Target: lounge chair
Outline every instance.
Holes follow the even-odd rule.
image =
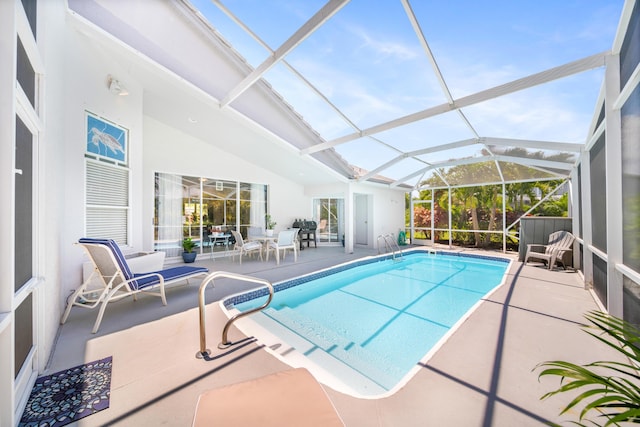
[[[222,387],[204,392],[198,397],[192,427],[215,426],[213,425],[226,426],[234,425],[241,426],[258,426],[262,427],[283,426],[310,427],[314,426],[333,427],[344,427],[343,422],[321,384],[304,368],[298,368],[272,374],[259,378]]]
[[[297,244],[298,242],[297,237],[299,229],[294,228],[292,229],[284,230],[279,233],[277,241],[272,241],[268,242],[267,247],[266,260],[269,261],[269,254],[271,250],[275,250],[277,264],[279,265],[280,259],[280,250],[283,253],[282,258],[284,260],[286,253],[286,249],[292,249],[294,254],[294,262],[297,261]]]
[[[74,292],[69,298],[65,311],[61,320],[61,324],[65,323],[73,306],[93,309],[99,305],[99,312],[93,328],[92,333],[96,333],[100,326],[107,304],[132,295],[135,301],[138,293],[142,292],[161,297],[163,305],[166,305],[165,285],[186,281],[192,278],[204,276],[208,273],[208,269],[203,267],[185,266],[180,266],[147,273],[133,273],[127,263],[126,259],[116,242],[110,239],[99,239],[81,238],[78,243],[86,251],[94,266],[94,272]],[[94,283],[99,283],[101,287],[96,288]]]
[[[240,258],[239,262],[242,263],[242,259],[243,255],[257,252],[262,260],[262,243],[255,241],[245,242],[242,236],[238,231],[232,230],[231,232],[235,240],[233,259],[235,259],[235,254],[238,253]]]
[[[557,231],[549,235],[548,245],[536,244],[528,244],[524,262],[525,264],[531,259],[535,259],[547,263],[549,269],[553,269],[554,265],[558,262],[562,263],[564,269],[566,269],[563,259],[563,255],[568,252],[572,251],[573,245],[575,238],[569,231]]]

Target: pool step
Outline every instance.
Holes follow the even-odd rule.
[[[305,316],[288,307],[284,307],[279,310],[267,309],[266,314],[275,322],[289,331],[286,341],[299,352],[322,366],[328,366],[328,370],[333,373],[340,371],[345,375],[357,375],[367,379],[362,384],[368,389],[366,395],[371,393],[370,388],[376,385],[382,388],[379,392],[390,390],[401,380],[406,371],[396,366],[379,353],[370,351],[365,348],[334,331],[328,330]]]

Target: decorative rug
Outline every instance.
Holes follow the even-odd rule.
[[[61,427],[109,407],[112,357],[109,357],[38,378],[35,383],[21,419],[19,426],[23,427]]]

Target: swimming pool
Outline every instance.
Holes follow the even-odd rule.
[[[290,365],[307,367],[323,382],[335,389],[355,396],[370,397],[392,393],[403,384],[417,371],[419,362],[424,362],[487,294],[503,283],[510,260],[494,257],[440,253],[435,255],[422,250],[407,251],[400,261],[387,256],[365,259],[276,284],[276,294],[268,308],[238,321],[238,328],[249,336],[254,336],[279,358]],[[265,289],[261,289],[226,298],[222,303],[232,314],[258,306],[264,301]]]

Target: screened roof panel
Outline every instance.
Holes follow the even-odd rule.
[[[387,146],[371,138],[364,137],[347,143],[336,146],[335,149],[342,157],[349,159],[358,159],[357,163],[351,163],[359,167],[371,171],[382,164],[397,157],[399,153],[397,150]],[[385,159],[381,163],[380,159]]]
[[[523,180],[546,179],[559,178],[559,176],[553,173],[553,171],[546,172],[542,169],[530,167],[521,164],[506,162],[499,162],[500,167],[505,181],[518,181]],[[558,171],[556,172],[560,173],[563,171]]]
[[[406,125],[390,129],[376,134],[376,137],[388,142],[397,147],[404,152],[411,152],[431,147],[435,147],[455,141],[464,140],[476,137],[470,128],[461,118],[459,112],[453,111],[454,112],[445,113],[438,116],[410,123]]]
[[[558,1],[518,2],[504,0],[490,3],[467,1],[458,2],[416,1],[410,2],[454,97],[461,97],[503,84],[550,68],[610,49],[623,2],[591,0],[575,2]]]
[[[323,137],[330,140],[356,131],[347,118],[328,103],[321,93],[297,77],[296,71],[292,71],[290,67],[284,64],[278,64],[265,74],[266,80],[271,84],[275,91],[282,95],[287,102],[295,102],[295,110],[312,128],[320,133]]]
[[[479,185],[483,183],[496,183],[502,181],[495,162],[492,161],[488,162],[481,162],[470,164],[443,167],[437,169],[438,174],[432,177],[433,180],[421,181],[429,187],[437,187],[436,183],[445,181],[451,186],[458,186]]]
[[[426,154],[415,156],[419,159],[431,164],[435,164],[465,160],[470,160],[481,157],[487,156],[489,155],[481,144],[475,144],[471,146],[467,146],[446,150],[438,151]]]
[[[575,142],[584,142],[589,128],[589,124],[594,112],[599,90],[603,77],[603,69],[587,71],[583,73],[529,88],[466,107],[462,110],[481,135],[493,137]],[[585,123],[587,126],[576,126],[575,123]],[[592,90],[582,90],[588,86]]]
[[[501,146],[487,145],[487,148],[495,155],[515,157],[526,159],[548,160],[549,161],[562,162],[572,164],[576,162],[579,153],[572,152],[527,148],[511,146]]]
[[[342,9],[289,54],[287,60],[321,91],[362,130],[382,122],[391,117],[400,117],[434,103],[444,102],[445,98],[439,90],[436,79],[430,71],[430,66],[421,49],[419,42],[408,25],[401,1],[385,0],[378,2],[378,7],[370,7],[372,3],[362,0],[351,0]]]
[[[298,2],[193,0],[212,26],[254,69],[238,87],[229,87],[229,106],[241,102],[246,90],[262,79],[293,109],[292,120],[304,120],[320,137],[307,143],[290,142],[305,154],[324,160],[338,154],[331,167],[343,162],[352,166],[356,180],[366,176],[379,182],[384,176],[395,185],[414,186],[428,166],[443,167],[443,173],[455,173],[448,185],[468,185],[471,178],[491,182],[502,180],[494,162],[505,163],[504,180],[546,178],[549,171],[567,174],[576,158],[576,151],[552,148],[554,143],[585,145],[600,88],[607,51],[611,48],[624,0],[586,0],[579,2],[501,2],[490,5],[469,0],[446,2],[406,0],[342,0]],[[478,163],[481,156],[490,156],[491,162]],[[254,119],[267,127],[265,120]],[[246,32],[260,39],[265,46]]]

